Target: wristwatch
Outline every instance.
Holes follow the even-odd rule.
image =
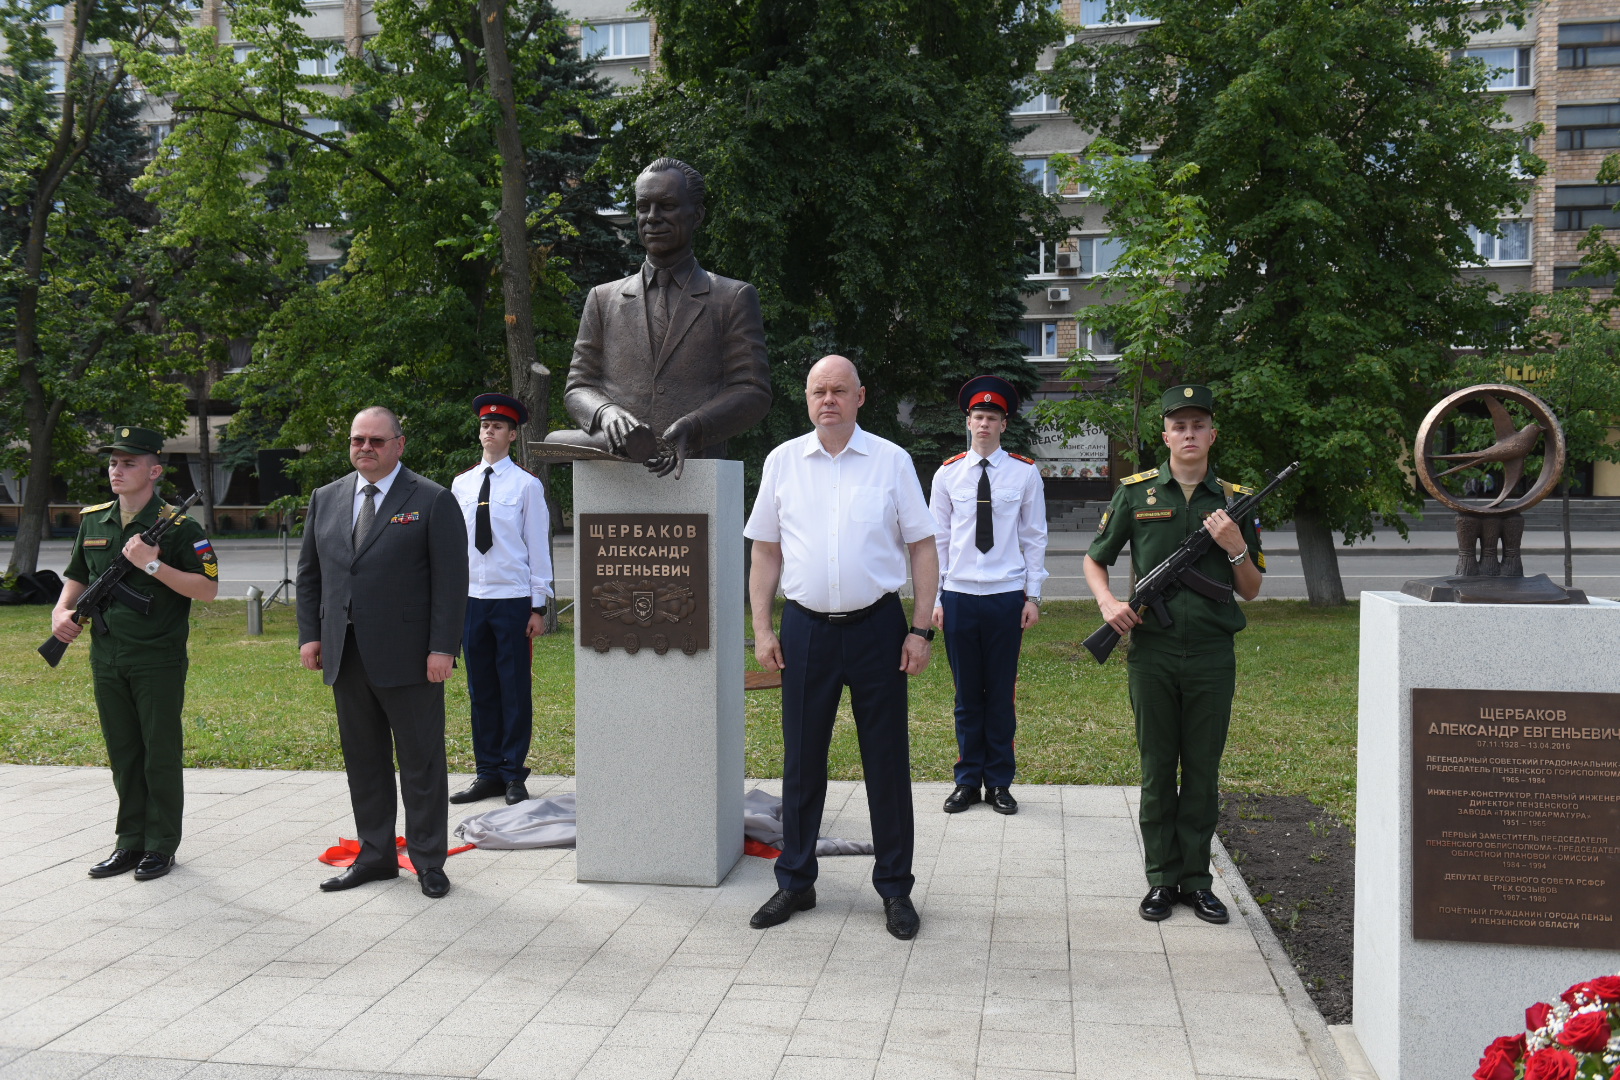
[[[1026,595],[1025,602],[1040,608],[1042,604],[1042,598],[1039,596],[1032,596]]]
[[[911,626],[908,630],[908,634],[913,634],[921,637],[930,642],[934,639],[936,631],[933,627],[923,628],[919,628],[915,626]]]
[[[145,572],[149,575],[155,575],[163,564],[160,560],[155,559],[144,566]]]
[[[538,607],[531,607],[531,613],[537,615],[544,617],[547,611],[547,607],[543,605]]]
[[[1236,566],[1241,565],[1247,557],[1247,549],[1235,556],[1228,556],[1228,561],[1231,565]]]

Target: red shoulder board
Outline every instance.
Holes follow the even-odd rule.
[[[943,463],[944,465],[948,465],[965,457],[967,452],[964,451],[947,459]]]
[[[1009,452],[1007,456],[1033,466],[1036,462],[1031,458],[1018,454]]]

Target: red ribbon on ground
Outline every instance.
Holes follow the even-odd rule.
[[[780,857],[781,851],[773,846],[751,838],[745,838],[744,847],[744,854],[769,859],[774,859]]]
[[[329,848],[317,858],[320,862],[336,867],[347,867],[353,864],[361,850],[362,844],[358,841],[341,837],[337,845]],[[405,838],[401,836],[396,838],[397,859],[400,868],[415,873],[416,870],[407,852],[407,844]],[[446,851],[447,856],[456,854],[475,848],[474,844],[465,844]]]

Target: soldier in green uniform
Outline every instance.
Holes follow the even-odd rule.
[[[1171,555],[1195,529],[1206,528],[1216,542],[1196,565],[1205,576],[1232,585],[1237,595],[1252,600],[1260,591],[1265,562],[1253,521],[1235,522],[1224,511],[1230,499],[1250,490],[1216,478],[1208,461],[1216,435],[1212,391],[1203,385],[1174,386],[1162,396],[1163,438],[1171,453],[1165,466],[1124,478],[1103,518],[1084,562],[1086,579],[1106,621],[1121,633],[1133,631],[1128,657],[1128,681],[1143,774],[1140,815],[1149,890],[1138,911],[1151,922],[1169,917],[1178,901],[1189,905],[1204,922],[1226,923],[1229,913],[1211,890],[1210,847],[1218,815],[1218,772],[1228,730],[1235,685],[1234,635],[1247,624],[1236,601],[1219,602],[1182,587],[1167,602],[1173,625],[1166,627],[1116,598],[1110,590],[1108,568],[1128,542],[1134,574],[1138,579]]]
[[[110,877],[132,870],[140,881],[168,874],[181,838],[183,793],[181,713],[185,686],[191,600],[213,601],[218,593],[218,562],[200,524],[184,517],[166,532],[157,547],[146,545],[139,537],[164,514],[175,511],[158,497],[155,484],[163,476],[161,434],[145,428],[120,427],[115,442],[99,450],[109,455],[108,473],[115,500],[84,508],[61,595],[52,614],[54,637],[69,643],[83,631],[73,616],[76,601],[121,551],[137,568],[123,582],[152,599],[151,611],[144,615],[116,601],[105,611],[106,633],[93,632],[90,658],[96,702],[119,802],[116,850],[88,871],[92,877]]]

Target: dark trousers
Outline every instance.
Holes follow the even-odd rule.
[[[356,826],[362,846],[355,864],[375,869],[397,867],[394,759],[397,749],[402,802],[405,808],[407,849],[417,870],[444,866],[447,847],[448,783],[444,740],[445,732],[444,683],[424,683],[399,687],[374,687],[368,679],[352,625],[348,629],[338,676],[333,686],[338,725]]]
[[[893,598],[866,618],[853,624],[832,624],[809,615],[790,602],[782,617],[784,774],[783,783],[783,851],[774,868],[779,887],[800,892],[814,884],[818,872],[816,849],[826,799],[828,750],[843,688],[848,685],[861,753],[875,853],[873,885],[882,898],[910,895],[915,879],[911,872],[914,832],[909,754],[907,677],[899,666],[908,624],[898,598]]]
[[[507,783],[524,782],[530,771],[525,764],[532,737],[532,699],[531,644],[526,632],[531,610],[530,599],[526,597],[495,599],[468,598],[464,626],[463,646],[471,711],[471,727],[477,775]]]
[[[180,842],[184,799],[182,713],[188,661],[157,665],[103,665],[91,661],[94,693],[119,804],[116,822],[118,848],[174,855]]]
[[[1022,633],[1023,594],[1022,590],[980,596],[942,590],[945,644],[955,686],[955,718],[959,755],[955,770],[956,784],[1009,787],[1015,775],[1014,741],[1016,730],[1014,698]]]
[[[1219,811],[1218,774],[1228,730],[1235,687],[1235,656],[1229,643],[1223,651],[1186,657],[1132,646],[1128,659],[1128,680],[1142,767],[1142,791],[1139,817],[1144,844],[1146,873],[1149,885],[1177,886],[1188,891],[1211,888],[1210,849]]]

